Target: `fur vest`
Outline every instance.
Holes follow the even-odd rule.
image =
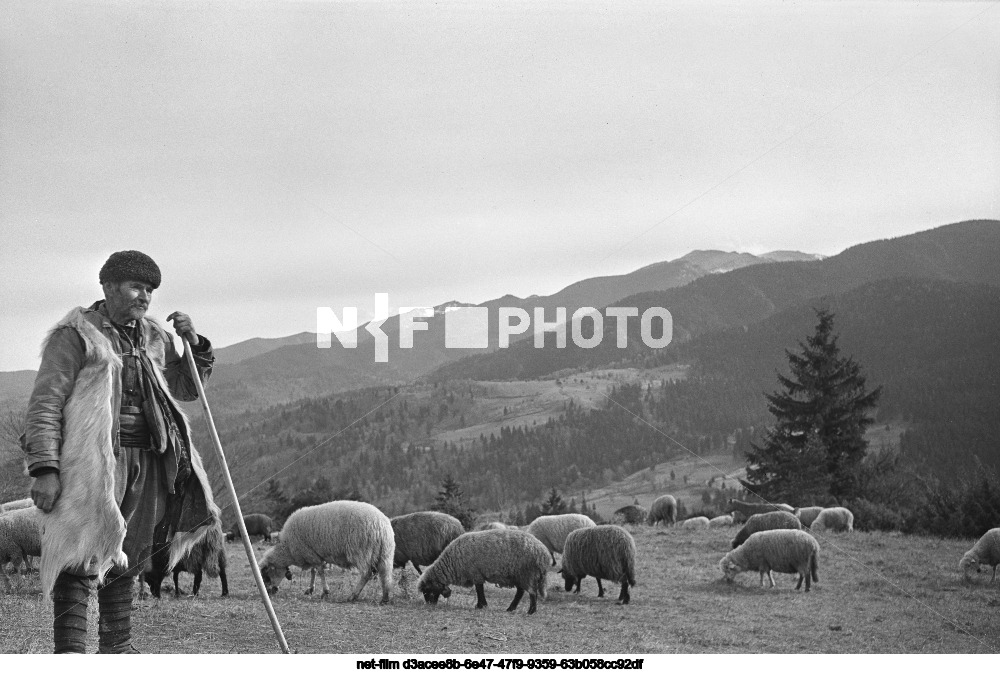
[[[126,528],[119,507],[125,486],[116,482],[116,460],[115,451],[119,403],[121,396],[121,359],[108,338],[86,318],[84,308],[75,308],[49,334],[62,327],[72,327],[80,335],[85,351],[84,362],[63,408],[63,436],[59,459],[62,491],[52,510],[42,516],[42,552],[40,570],[43,597],[49,601],[57,575],[64,570],[97,576],[99,583],[114,566],[123,567],[142,561],[127,558],[122,549]],[[157,384],[184,421],[182,431],[190,451],[192,468],[203,493],[209,520],[193,530],[177,533],[171,541],[169,567],[173,568],[197,544],[219,536],[208,535],[213,528],[221,529],[221,512],[215,502],[200,456],[191,443],[189,424],[158,368],[154,367]],[[162,352],[152,360],[162,365]]]

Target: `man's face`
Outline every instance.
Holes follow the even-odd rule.
[[[152,297],[153,287],[142,281],[125,281],[120,283],[105,283],[103,287],[108,311],[114,321],[120,324],[125,324],[135,320],[140,320],[145,315]]]

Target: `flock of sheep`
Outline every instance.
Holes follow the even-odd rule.
[[[599,525],[581,513],[540,516],[523,529],[496,522],[467,533],[455,517],[430,510],[390,518],[371,504],[353,501],[338,501],[302,508],[290,515],[279,533],[266,515],[248,515],[244,520],[249,533],[274,541],[258,562],[267,589],[275,593],[283,579],[291,579],[290,566],[312,571],[309,594],[319,573],[325,597],[329,592],[325,574],[326,564],[361,571],[351,597],[355,601],[372,578],[378,578],[384,603],[389,601],[394,569],[411,563],[419,575],[417,589],[429,604],[451,595],[451,586],[476,587],[477,608],[487,607],[484,586],[488,583],[517,590],[507,611],[515,611],[526,592],[529,597],[528,615],[537,611],[537,597],[545,597],[549,568],[556,565],[556,553],[561,554],[560,574],[565,582],[565,590],[579,592],[581,581],[590,575],[597,580],[599,597],[604,597],[603,579],[620,584],[619,604],[629,604],[631,587],[635,586],[636,546],[633,537],[621,524],[677,525],[694,529],[743,524],[732,542],[732,550],[718,562],[724,577],[730,583],[740,572],[757,571],[762,587],[766,577],[774,587],[772,572],[796,574],[807,592],[818,577],[819,545],[811,533],[852,531],[854,515],[844,507],[804,508],[729,500],[729,514],[711,519],[701,516],[677,522],[677,501],[669,494],[656,499],[648,511],[633,505],[617,510],[611,524]],[[5,564],[31,569],[30,557],[41,555],[41,514],[28,499],[0,505],[0,566],[6,590],[11,590]],[[1000,528],[993,528],[960,558],[959,567],[966,577],[983,566],[993,567],[993,582],[1000,559]],[[175,592],[179,593],[176,576],[182,569],[195,573],[195,594],[203,571],[223,578],[223,596],[227,593],[224,550],[214,559],[195,548],[174,570]],[[163,574],[151,575],[146,567],[146,580],[157,597]]]

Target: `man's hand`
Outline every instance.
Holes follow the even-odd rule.
[[[199,337],[189,316],[181,312],[176,311],[167,316],[167,321],[171,321],[177,334],[183,338],[187,339],[192,344],[197,345],[199,341]]]
[[[61,493],[61,482],[59,472],[49,472],[34,479],[30,494],[35,505],[44,512],[50,512],[56,503]]]

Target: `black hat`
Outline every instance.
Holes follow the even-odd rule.
[[[155,289],[159,287],[161,280],[160,270],[156,263],[148,256],[141,252],[133,250],[114,252],[101,268],[99,275],[99,283],[109,282],[140,281],[148,283]]]

